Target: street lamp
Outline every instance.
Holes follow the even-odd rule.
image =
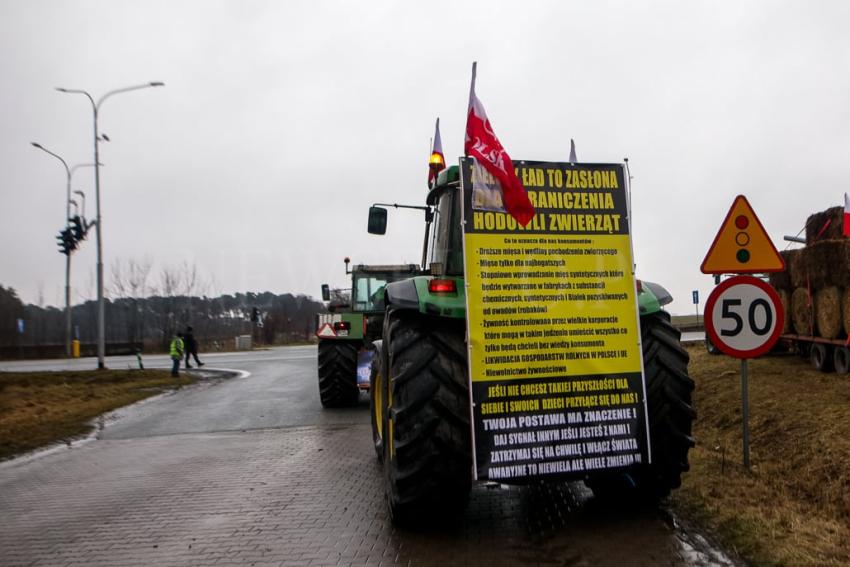
[[[105,369],[105,313],[103,293],[102,223],[100,205],[99,158],[99,145],[98,114],[101,104],[112,95],[146,88],[164,86],[164,82],[150,82],[144,84],[112,90],[101,96],[97,102],[87,91],[76,89],[68,89],[59,87],[55,89],[64,93],[83,94],[88,98],[92,106],[94,122],[94,148],[96,207],[97,272],[98,327],[98,341],[97,348],[99,369]]]
[[[32,141],[31,145],[43,151],[59,160],[65,168],[66,172],[66,229],[70,229],[71,186],[72,175],[77,168],[94,166],[94,164],[77,164],[72,167],[68,166],[66,161],[61,157],[53,152],[45,148],[38,143]],[[66,259],[65,290],[65,299],[66,321],[65,345],[66,357],[71,358],[71,337],[72,321],[70,301],[70,281],[71,259],[71,251],[67,252]]]

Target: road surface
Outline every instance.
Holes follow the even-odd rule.
[[[343,410],[322,410],[317,396],[315,347],[288,347],[255,352],[206,355],[206,367],[240,370],[229,378],[212,380],[126,408],[107,419],[94,440],[0,464],[0,565],[249,565],[253,566],[354,565],[699,565],[731,564],[697,536],[676,527],[673,516],[663,510],[629,510],[598,504],[579,483],[520,488],[493,484],[476,486],[461,520],[418,532],[397,529],[387,521],[381,476],[371,445],[367,398],[363,395],[359,407]],[[55,369],[67,366],[94,367],[92,359],[78,361],[0,363],[0,370]],[[170,368],[167,357],[149,357],[145,366]],[[108,367],[135,365],[133,358],[109,358]]]

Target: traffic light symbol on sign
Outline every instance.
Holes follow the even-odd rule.
[[[784,260],[780,256],[755,213],[744,196],[740,194],[735,200],[701,266],[701,272],[708,274],[737,273],[761,273],[781,271],[785,268]]]
[[[750,252],[746,247],[750,242],[750,237],[746,230],[749,225],[749,219],[744,215],[738,215],[735,219],[735,226],[739,231],[735,236],[735,241],[739,248],[736,253],[736,260],[742,264],[747,264],[750,259]]]

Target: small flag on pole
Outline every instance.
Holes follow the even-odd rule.
[[[429,187],[432,187],[436,181],[437,175],[441,170],[445,169],[445,161],[442,148],[439,124],[439,118],[437,118],[431,154],[429,158],[429,166],[428,183]]]
[[[844,197],[845,203],[844,207],[843,222],[843,236],[850,236],[850,198],[845,191]]]
[[[571,137],[571,145],[569,159],[570,163],[576,163],[577,161],[575,145],[574,141]]]
[[[512,161],[495,134],[482,104],[475,94],[476,63],[473,63],[464,149],[466,156],[473,157],[496,179],[501,187],[505,208],[522,226],[526,226],[535,214],[534,208],[530,201],[525,189],[517,177]]]

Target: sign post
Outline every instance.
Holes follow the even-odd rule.
[[[749,450],[748,405],[748,371],[747,360],[768,352],[777,341],[784,324],[784,317],[779,296],[771,286],[760,279],[748,276],[736,276],[725,281],[716,287],[706,303],[705,321],[706,331],[713,344],[725,354],[741,359],[741,373],[744,465],[748,470],[750,466]]]
[[[743,463],[746,469],[750,469],[749,434],[748,359],[767,353],[777,341],[784,324],[784,314],[779,296],[769,284],[755,277],[738,275],[716,285],[706,303],[704,321],[708,337],[722,353],[741,359],[742,418]],[[746,198],[739,194],[733,203],[701,266],[702,273],[719,275],[726,273],[748,274],[784,271],[785,264]]]
[[[693,302],[695,306],[696,318],[696,322],[698,326],[699,322],[699,294],[698,290],[693,290],[692,294],[693,298]]]

